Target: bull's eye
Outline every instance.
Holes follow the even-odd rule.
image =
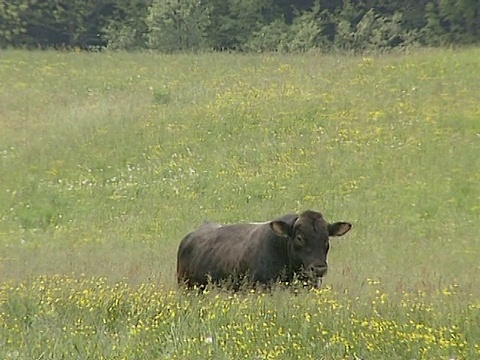
[[[296,242],[299,246],[303,246],[305,242],[305,241],[302,236],[298,235],[296,237]]]

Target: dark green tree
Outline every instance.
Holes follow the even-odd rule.
[[[147,44],[149,48],[168,52],[192,50],[199,50],[208,48],[208,43],[207,28],[210,23],[210,9],[206,4],[196,0],[154,0],[152,4],[149,8],[146,24],[148,29],[147,38]]]
[[[113,9],[105,25],[101,30],[103,40],[108,44],[108,48],[113,49],[136,50],[146,48],[146,35],[148,32],[148,27],[146,23],[149,8],[152,4],[152,0],[117,0]]]
[[[211,20],[207,30],[209,37],[214,48],[219,49],[242,49],[243,47],[255,32],[259,31],[262,27],[270,23],[279,17],[279,12],[274,0],[232,0],[228,1],[220,0],[208,0],[211,11],[210,15]]]
[[[0,47],[4,47],[14,45],[21,35],[27,33],[27,24],[24,13],[28,11],[29,0],[5,0],[0,3]]]
[[[27,46],[34,47],[107,45],[113,49],[134,49],[150,47],[163,51],[214,49],[232,49],[252,51],[279,50],[285,51],[306,50],[313,47],[327,50],[333,47],[343,49],[365,49],[377,46],[387,48],[413,43],[417,38],[421,44],[431,46],[454,44],[471,44],[480,42],[480,0],[233,0],[64,0],[2,0],[0,4],[0,46]]]
[[[24,20],[27,24],[27,31],[26,35],[30,38],[27,41],[34,45],[47,46],[77,46],[100,45],[102,41],[100,31],[101,28],[111,13],[114,6],[114,2],[107,0],[79,0],[75,1],[59,0],[37,1],[34,0],[30,2],[29,12],[25,14]]]
[[[477,0],[438,0],[438,6],[439,14],[442,20],[442,24],[445,31],[448,35],[448,41],[453,43],[462,44],[472,43],[480,40],[480,2]]]

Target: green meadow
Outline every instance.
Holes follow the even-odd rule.
[[[0,51],[0,359],[412,359],[480,359],[480,49],[417,50],[413,53],[363,57],[332,55],[233,54],[165,55],[149,53],[106,53]],[[176,253],[180,239],[207,219],[225,223],[265,221],[286,213],[308,209],[321,211],[329,221],[350,221],[354,228],[345,236],[331,241],[328,275],[321,290],[277,289],[270,293],[230,293],[212,289],[203,295],[178,289],[175,279]]]

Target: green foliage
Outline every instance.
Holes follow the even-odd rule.
[[[479,1],[475,0],[408,0],[400,2],[391,0],[360,1],[318,0],[277,1],[271,0],[241,0],[223,1],[219,0],[187,1],[159,0],[110,1],[79,0],[74,2],[63,0],[30,1],[26,0],[7,0],[0,3],[0,46],[56,47],[91,46],[107,46],[111,49],[135,50],[149,48],[165,52],[199,50],[283,51],[304,51],[315,48],[324,51],[335,49],[354,51],[382,51],[398,47],[407,47],[417,43],[430,46],[478,43],[480,31]]]
[[[426,5],[425,9],[426,25],[422,28],[420,32],[422,44],[428,44],[434,46],[446,45],[449,41],[448,36],[445,32],[442,25],[442,21],[441,17],[438,12],[438,8],[434,2],[430,2]]]
[[[201,50],[208,47],[207,29],[210,23],[210,9],[203,2],[196,0],[187,0],[183,1],[169,0],[154,0],[149,8],[148,16],[145,21],[148,29],[147,38],[147,44],[149,48],[165,52]]]
[[[439,0],[438,5],[439,13],[442,18],[446,33],[449,35],[451,43],[471,43],[477,41],[480,34],[480,5],[478,1],[474,0]]]
[[[362,18],[356,26],[356,31],[354,35],[353,49],[356,51],[380,49],[378,50],[390,49],[400,44],[405,45],[405,36],[402,32],[402,17],[400,13],[396,13],[388,17],[381,17],[375,14],[373,10],[369,10]]]
[[[326,30],[331,21],[331,13],[321,8],[320,1],[316,1],[312,9],[303,13],[295,18],[291,26],[292,37],[289,43],[289,49],[295,51],[305,51],[316,48],[327,49],[330,47],[330,42],[328,38]]]
[[[148,14],[149,6],[152,4],[152,0],[137,0],[133,1],[126,0],[115,2],[115,6],[105,25],[101,30],[103,38],[107,44],[108,48],[114,50],[135,50],[147,48],[145,36],[149,29],[145,22]]]
[[[212,0],[208,2],[211,6],[211,22],[208,31],[209,36],[215,49],[243,49],[244,46],[251,47],[251,45],[246,45],[255,33],[260,32],[262,28],[277,19],[277,8],[274,0],[236,0],[230,1]],[[282,22],[279,17],[277,24],[281,25]],[[268,33],[272,31],[267,28]]]
[[[291,39],[291,34],[290,27],[282,20],[278,19],[266,25],[265,25],[258,30],[253,32],[243,48],[247,51],[258,52],[274,52],[278,51],[282,52],[288,50]]]
[[[63,0],[51,0],[45,1],[33,2],[29,7],[29,11],[24,20],[28,23],[27,39],[23,40],[32,45],[48,46],[53,45],[59,46],[94,45],[99,45],[101,41],[99,36],[99,32],[106,20],[107,14],[112,5],[111,1],[106,0],[98,1],[87,0],[70,2]]]
[[[144,33],[138,31],[136,26],[127,24],[120,22],[110,22],[110,24],[105,26],[103,30],[103,37],[107,43],[107,48],[111,50],[139,50],[146,47],[144,36]]]
[[[345,0],[343,4],[342,8],[338,10],[335,16],[336,30],[334,40],[335,47],[346,50],[352,50],[355,42],[356,26],[365,13],[365,10],[359,5],[350,0]]]
[[[253,34],[246,47],[247,50],[260,51],[304,52],[313,49],[327,50],[331,48],[331,41],[329,33],[329,29],[332,24],[332,14],[321,7],[321,1],[316,1],[312,9],[297,13],[291,24],[287,25],[284,21],[277,20],[263,27],[258,31]]]
[[[478,14],[480,10],[480,6],[477,1],[459,0],[437,0],[429,2],[426,6],[426,12],[425,14],[427,22],[424,28],[421,29],[423,43],[430,45],[461,44],[469,44],[478,42],[480,31],[480,20]]]
[[[390,15],[379,15],[372,9],[365,11],[359,6],[355,5],[351,2],[345,2],[344,6],[337,16],[338,22],[337,32],[335,36],[334,45],[337,49],[359,52],[390,50],[396,47],[410,47],[416,43],[418,36],[415,31],[405,29],[402,13],[396,12]]]
[[[27,31],[27,24],[24,18],[26,17],[23,15],[28,9],[28,0],[19,1],[17,0],[6,0],[1,2],[0,3],[0,47],[5,47],[14,44],[16,38]]]

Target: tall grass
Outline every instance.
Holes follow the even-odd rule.
[[[173,55],[110,53],[101,54],[3,51],[0,58],[0,264],[0,330],[5,336],[0,349],[7,358],[123,358],[231,358],[237,356],[244,358],[354,358],[475,358],[479,353],[478,317],[480,236],[478,221],[480,217],[480,66],[478,49],[460,50],[425,50],[404,56],[346,57],[315,55],[241,55],[225,54]],[[309,209],[321,210],[329,220],[351,221],[355,227],[346,237],[333,241],[325,290],[293,296],[284,290],[269,296],[212,294],[201,297],[178,292],[174,280],[176,249],[182,237],[206,219],[223,222],[264,221],[287,212]],[[129,333],[141,321],[147,328],[142,336]],[[82,336],[73,334],[85,323],[89,324]],[[166,308],[180,310],[163,318]],[[198,308],[203,306],[210,315],[206,319]]]

